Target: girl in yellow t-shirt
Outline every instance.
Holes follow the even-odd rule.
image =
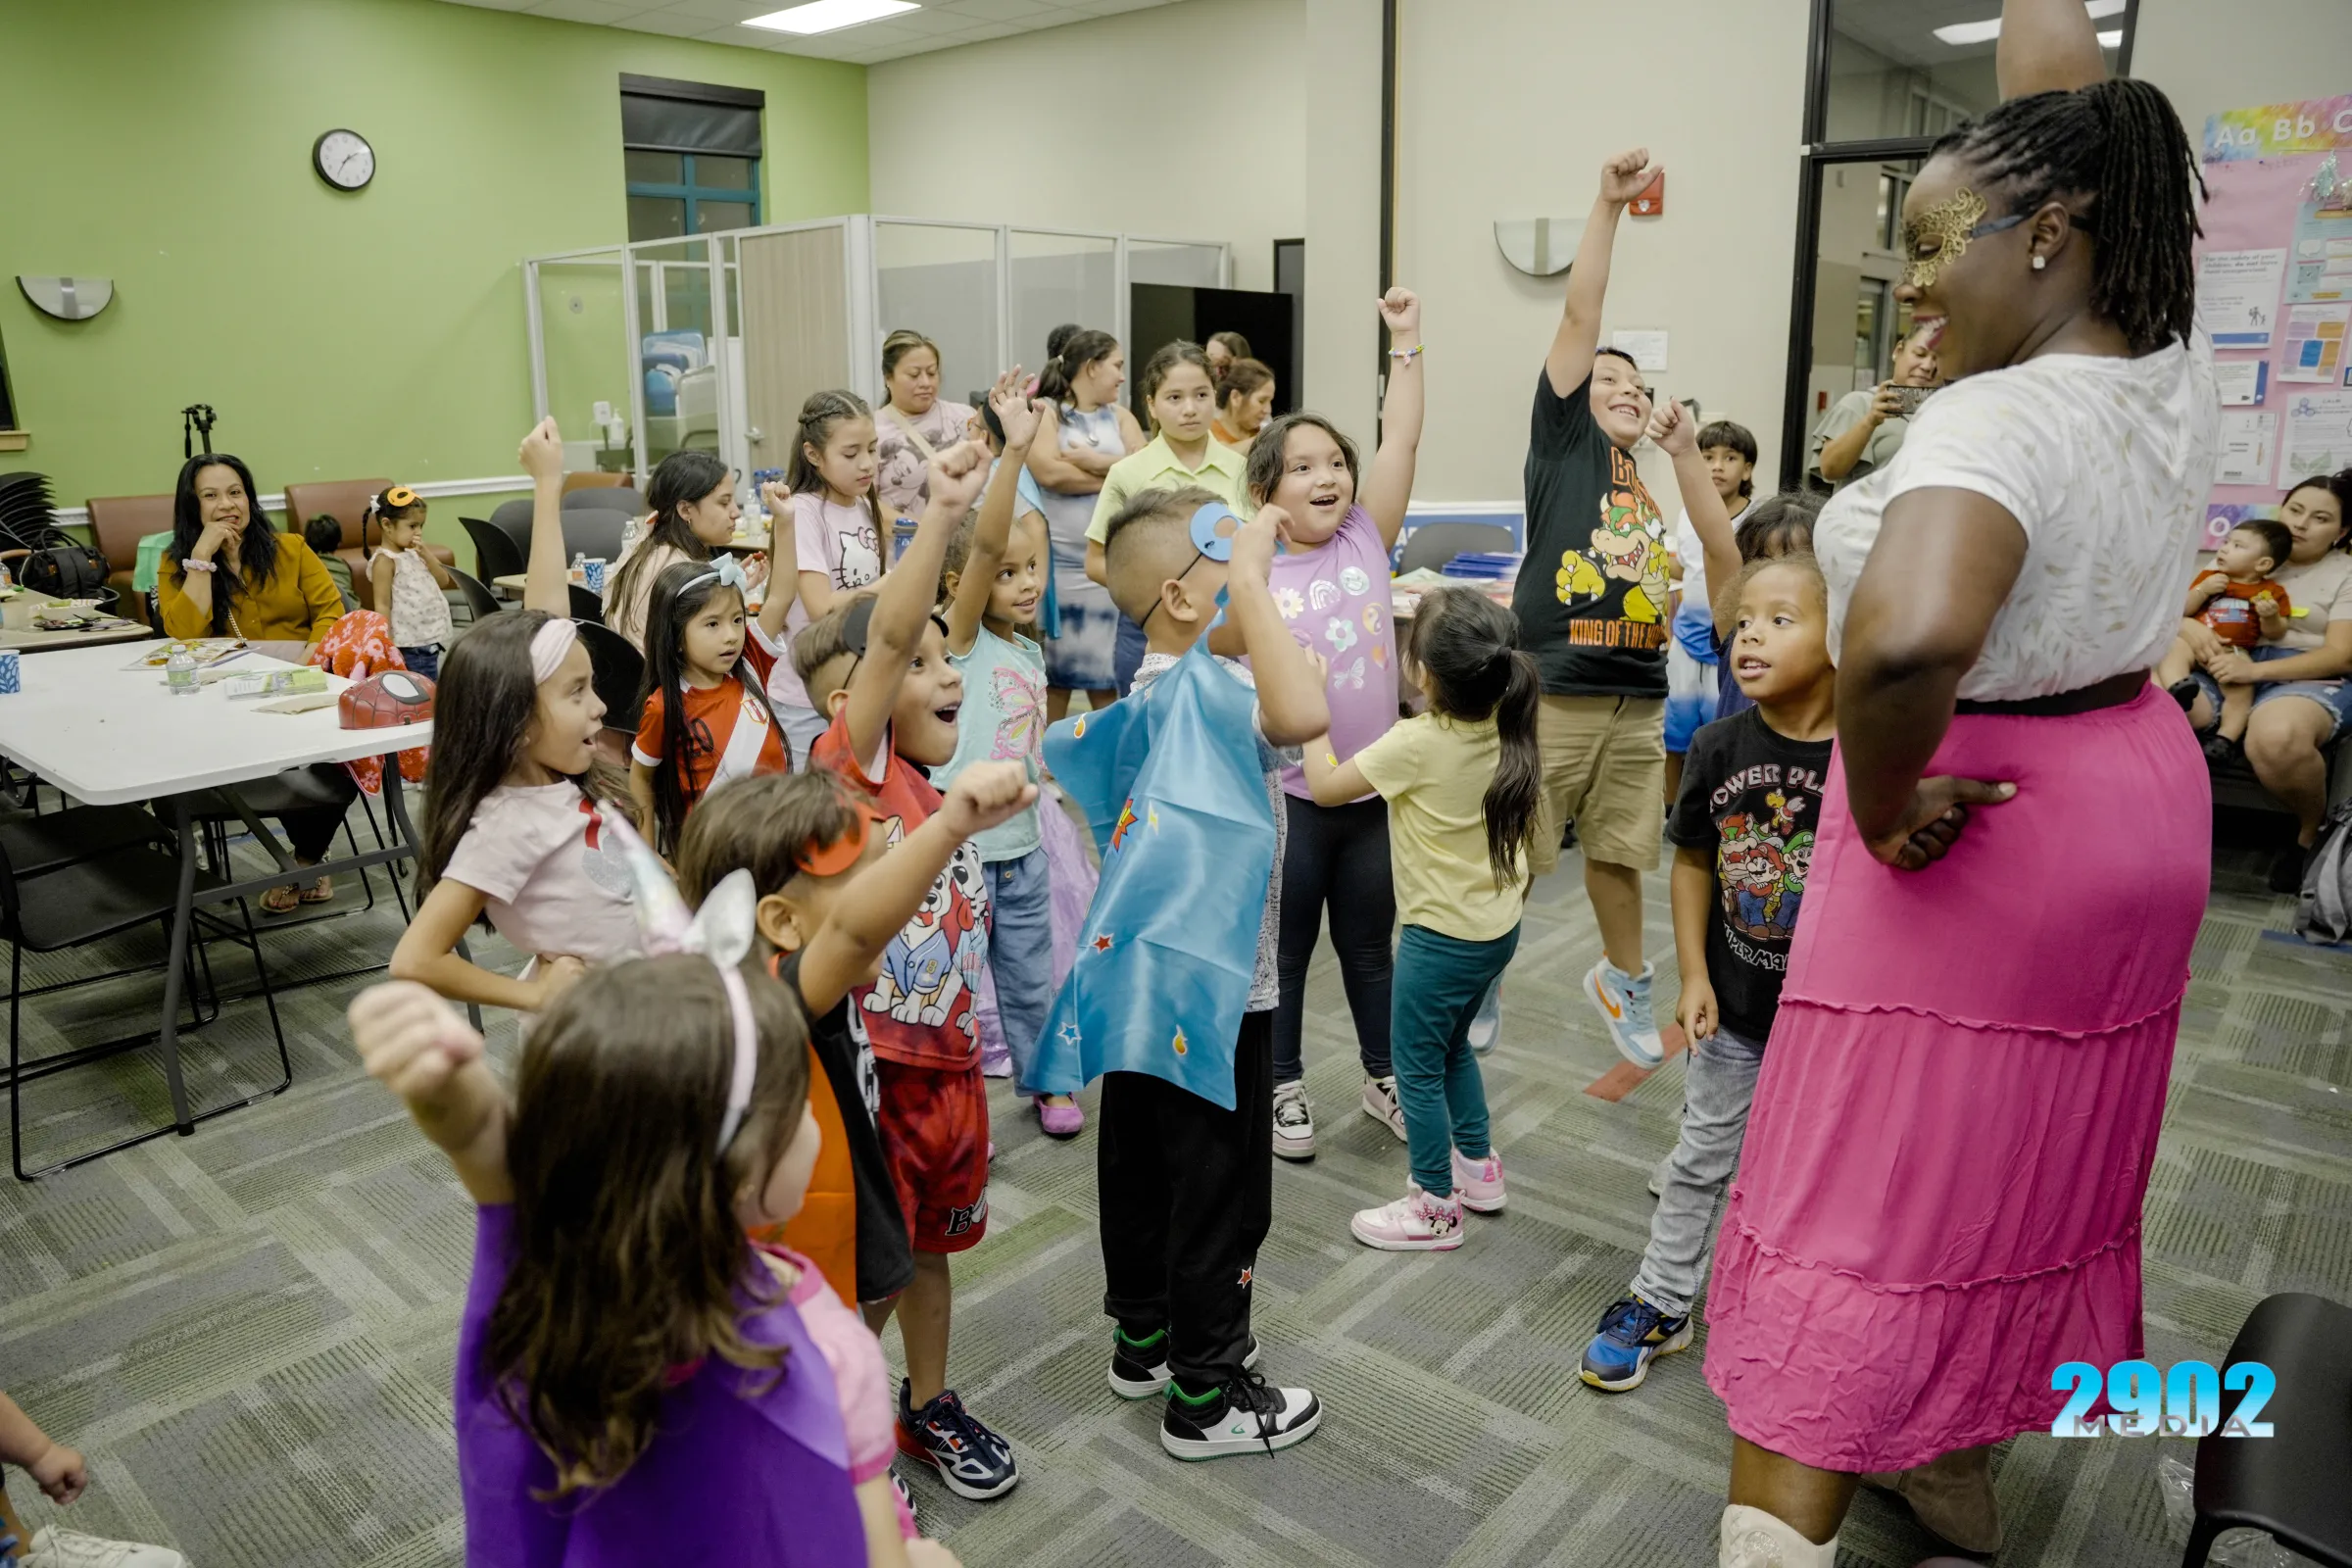
[[[1492,1146],[1482,1076],[1467,1035],[1478,1005],[1515,952],[1543,777],[1536,731],[1541,677],[1510,612],[1472,589],[1443,589],[1421,601],[1406,659],[1429,702],[1429,711],[1403,720],[1343,763],[1324,738],[1305,747],[1303,768],[1315,802],[1333,807],[1374,791],[1390,804],[1393,876],[1402,922],[1393,992],[1392,1054],[1413,1177],[1404,1198],[1355,1214],[1349,1230],[1361,1243],[1386,1250],[1450,1250],[1462,1243],[1463,1208],[1494,1213],[1506,1204],[1502,1171]]]

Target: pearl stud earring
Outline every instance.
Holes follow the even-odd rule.
[[[2045,270],[2047,257],[2036,254],[2032,258],[2032,268],[2037,271]]]

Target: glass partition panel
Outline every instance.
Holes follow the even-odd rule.
[[[617,250],[607,260],[540,263],[538,271],[541,340],[549,410],[566,438],[566,469],[626,471],[632,464],[629,348],[623,306],[623,269]],[[611,424],[601,426],[596,417],[601,406]]]
[[[1223,287],[1223,249],[1220,245],[1142,240],[1128,241],[1128,276],[1131,283],[1166,284],[1195,287]]]
[[[1016,231],[1009,233],[1010,354],[1013,361],[1037,371],[1047,361],[1047,337],[1055,326],[1068,323],[1116,333],[1118,326],[1115,238]]]
[[[1805,416],[1809,432],[1840,398],[1875,387],[1891,373],[1893,353],[1909,326],[1909,311],[1892,297],[1902,268],[1893,242],[1903,195],[1920,165],[1918,160],[1837,163],[1823,169],[1812,306],[1813,345],[1806,385]]]
[[[895,330],[912,329],[937,344],[942,359],[939,397],[969,405],[982,397],[1000,368],[996,230],[878,220],[874,224],[878,339],[863,351],[878,357],[882,337]]]
[[[720,451],[718,352],[711,336],[713,319],[708,241],[692,240],[633,245],[639,333],[638,360],[643,382],[647,465],[651,466],[678,450]]]

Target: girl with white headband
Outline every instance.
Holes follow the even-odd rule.
[[[519,457],[535,487],[535,521],[523,610],[487,617],[455,642],[442,662],[418,864],[425,897],[391,958],[394,978],[419,980],[450,1000],[537,1012],[592,964],[626,957],[641,949],[628,877],[605,831],[609,821],[630,809],[625,781],[595,750],[606,709],[594,690],[590,658],[568,614],[561,526],[562,447],[555,423],[546,419],[524,439]],[[503,938],[533,959],[518,978],[484,969],[455,952],[469,926],[485,912]]]
[[[786,729],[766,691],[768,680],[786,647],[782,643],[791,595],[772,592],[756,617],[749,608],[751,583],[739,562],[722,554],[706,563],[681,562],[665,567],[654,581],[646,623],[644,700],[632,756],[630,788],[649,835],[663,856],[673,856],[687,812],[710,790],[732,779],[759,773],[790,771],[791,758]]]

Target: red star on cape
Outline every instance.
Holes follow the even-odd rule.
[[[1112,939],[1107,935],[1100,935],[1094,940],[1092,945],[1097,952],[1107,952],[1113,945]]]

